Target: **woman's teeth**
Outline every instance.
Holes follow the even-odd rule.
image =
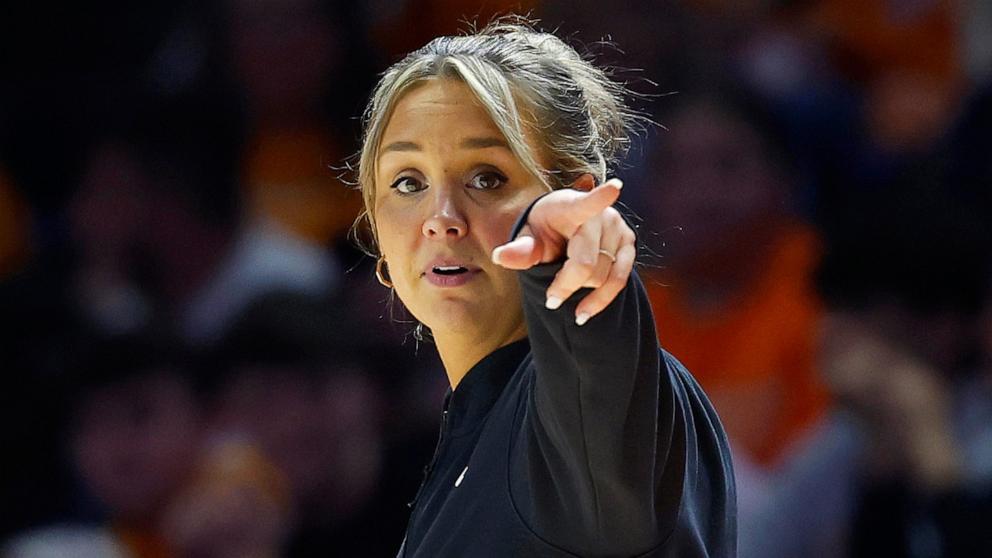
[[[443,275],[451,275],[465,272],[467,269],[463,267],[457,266],[442,266],[438,267],[434,267],[433,270],[435,273]]]

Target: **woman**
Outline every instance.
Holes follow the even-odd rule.
[[[714,412],[687,370],[659,347],[644,288],[633,272],[635,233],[614,208],[622,182],[606,178],[608,166],[626,145],[629,122],[620,87],[557,38],[522,25],[497,23],[472,36],[438,38],[391,67],[380,80],[367,111],[359,174],[379,277],[433,336],[451,385],[444,404],[439,444],[414,503],[400,557],[625,556],[733,556],[736,542],[734,486],[726,438]]]

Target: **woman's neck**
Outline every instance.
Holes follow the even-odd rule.
[[[494,335],[490,332],[481,331],[471,332],[450,331],[438,332],[433,333],[435,342],[451,386],[454,391],[460,382],[474,366],[496,350],[526,337],[527,333],[526,326],[522,323],[515,329],[503,335]]]

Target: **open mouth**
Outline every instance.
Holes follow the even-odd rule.
[[[444,288],[459,287],[468,283],[482,271],[478,268],[461,265],[459,261],[448,261],[438,258],[439,261],[432,263],[424,275],[426,280],[435,286]]]
[[[459,266],[437,266],[432,268],[432,271],[437,274],[449,276],[453,275],[457,275],[468,272],[467,268]]]

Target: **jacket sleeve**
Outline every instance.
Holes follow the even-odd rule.
[[[520,272],[523,302],[533,358],[529,395],[520,412],[520,434],[511,450],[510,492],[521,518],[536,534],[550,544],[579,555],[638,555],[669,541],[677,523],[700,523],[690,527],[704,547],[711,546],[704,539],[715,539],[714,545],[721,547],[735,536],[733,494],[733,480],[726,440],[715,414],[696,384],[677,360],[659,349],[654,322],[645,290],[636,273],[632,273],[625,288],[605,310],[580,327],[574,323],[575,305],[590,291],[584,288],[554,312],[544,308],[546,290],[562,264],[552,262]],[[710,547],[710,556],[730,555]],[[688,503],[688,513],[678,513]]]

